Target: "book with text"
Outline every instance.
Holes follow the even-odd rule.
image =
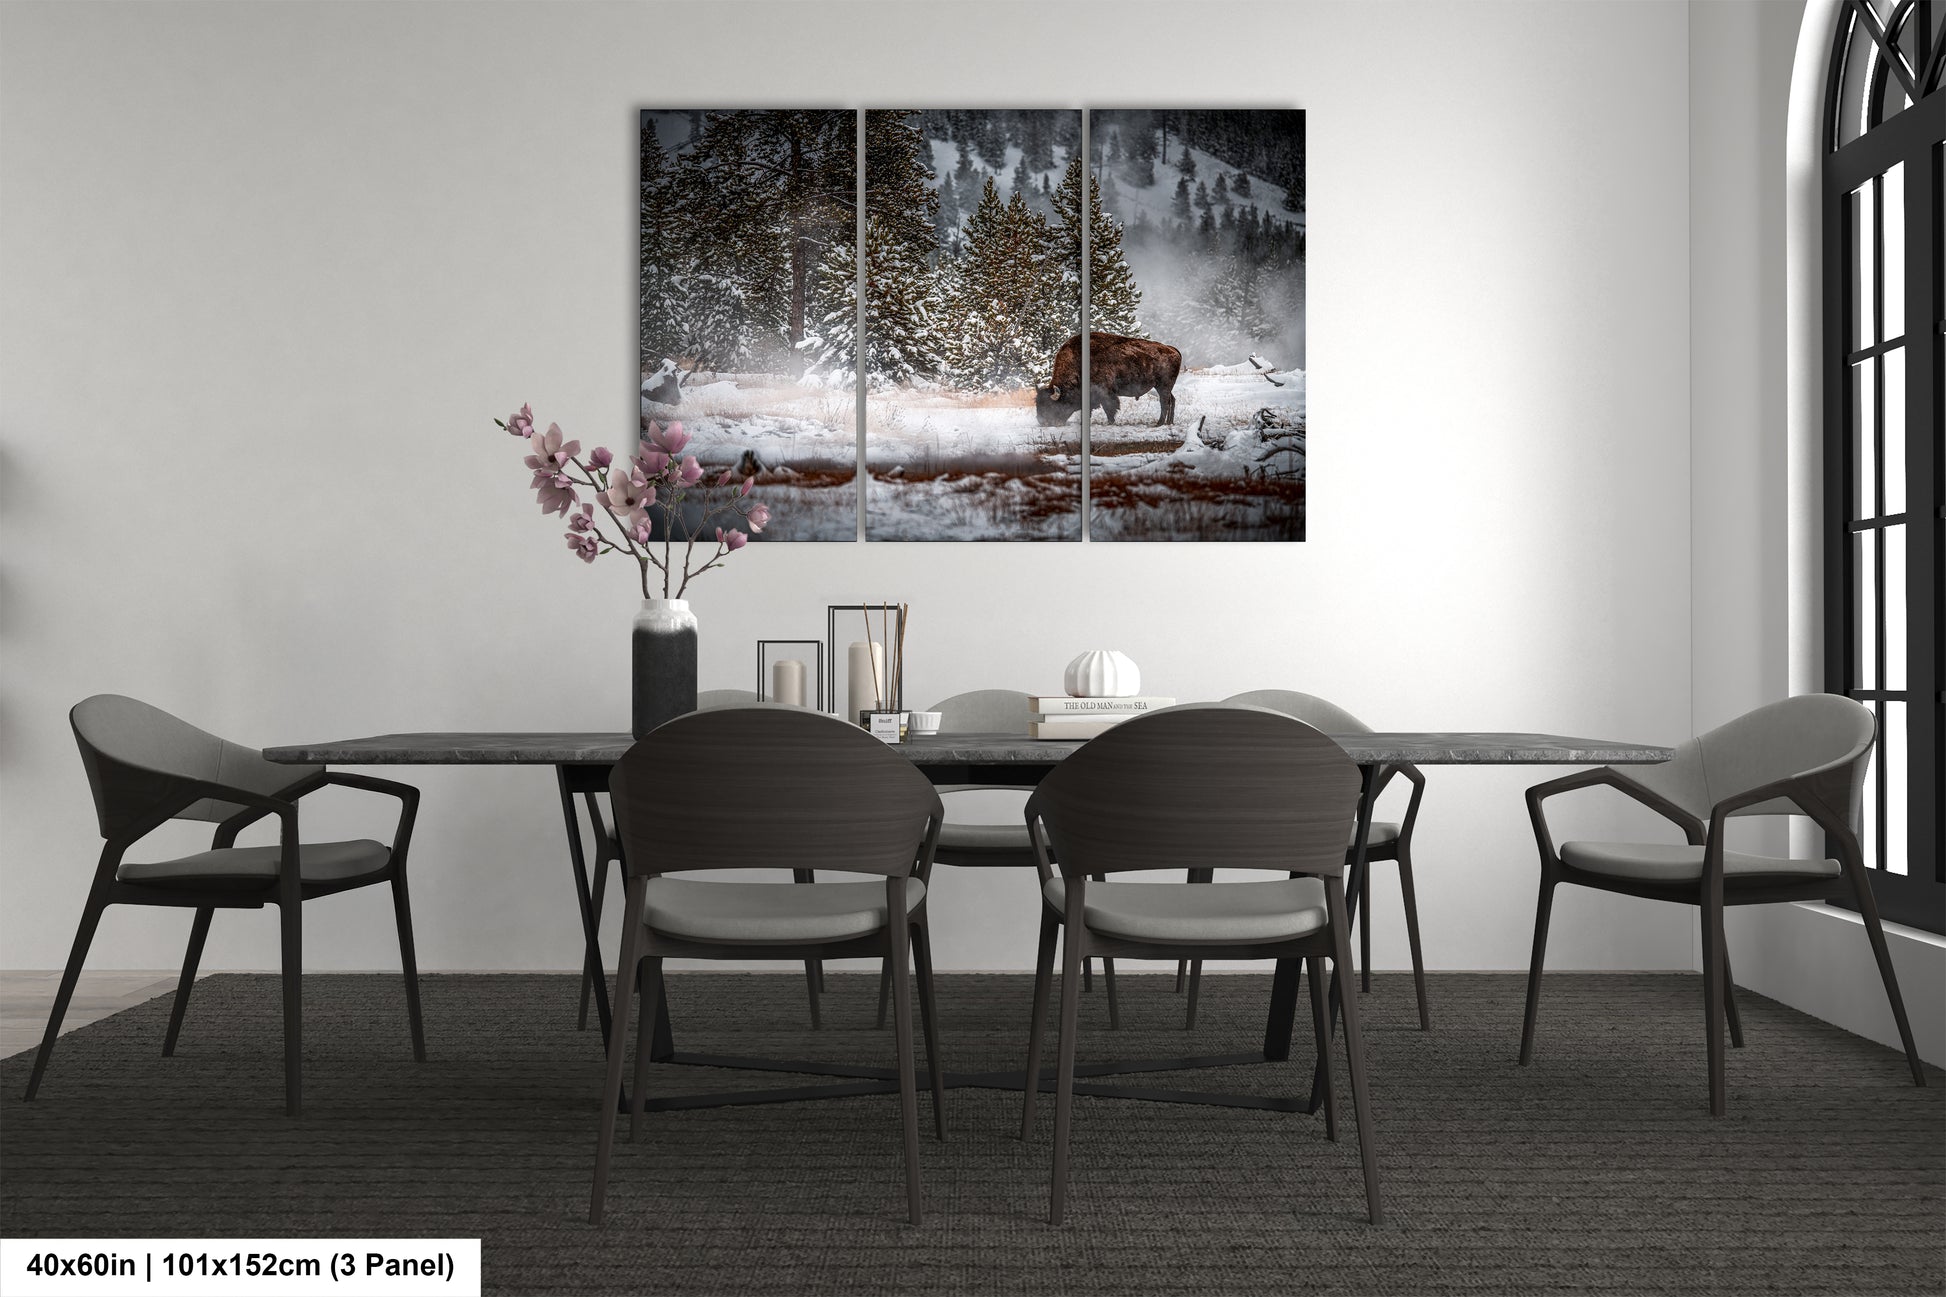
[[[1093,738],[1140,713],[1111,717],[1093,716],[1064,718],[1056,720],[1037,720],[1030,722],[1030,737],[1038,739],[1054,739],[1077,740]]]
[[[1030,709],[1047,717],[1118,715],[1124,717],[1173,706],[1176,700],[1170,697],[1148,696],[1110,698],[1098,697],[1041,696],[1030,698]]]

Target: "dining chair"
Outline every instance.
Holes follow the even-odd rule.
[[[1424,774],[1411,764],[1401,763],[1382,770],[1374,789],[1381,794],[1394,776],[1402,777],[1413,787],[1402,822],[1373,821],[1369,827],[1365,869],[1358,885],[1359,964],[1361,991],[1371,990],[1371,948],[1370,863],[1390,860],[1397,863],[1421,1031],[1430,1029],[1430,1024],[1411,858],[1411,843],[1425,783]],[[1265,707],[1290,715],[1327,734],[1371,734],[1371,727],[1337,705],[1313,695],[1283,689],[1264,689],[1235,694],[1226,702]],[[1189,961],[1185,1028],[1194,1029],[1198,1005],[1201,961]],[[1210,882],[1209,871],[1192,871],[1191,881]],[[1347,848],[1347,864],[1357,849],[1355,839]],[[1178,964],[1178,985],[1182,983],[1184,967]]]
[[[1530,1064],[1554,888],[1563,883],[1700,907],[1710,1105],[1714,1117],[1726,1112],[1724,1029],[1726,1018],[1733,1046],[1743,1047],[1723,919],[1725,906],[1818,900],[1839,901],[1860,913],[1916,1086],[1926,1084],[1858,843],[1862,790],[1876,728],[1872,710],[1851,699],[1827,693],[1793,697],[1759,708],[1677,746],[1669,761],[1647,766],[1604,767],[1568,775],[1530,788],[1527,800],[1540,854],[1540,884],[1519,1062]],[[1598,785],[1610,786],[1675,824],[1687,845],[1569,841],[1555,847],[1542,803],[1562,792]],[[1775,857],[1729,850],[1724,837],[1731,816],[1805,814],[1821,829],[1835,857]]]
[[[631,1141],[643,1114],[649,1053],[662,998],[663,961],[668,958],[731,960],[884,957],[892,967],[894,1023],[905,1146],[908,1215],[916,1226],[922,1215],[909,962],[915,968],[937,1137],[944,1140],[943,1080],[926,915],[927,887],[943,806],[928,780],[912,763],[855,725],[810,710],[737,708],[678,716],[633,745],[615,766],[610,787],[624,853],[627,892],[590,1217],[601,1221],[620,1098],[629,1002],[639,972],[643,979],[630,1108]],[[670,877],[671,873],[727,869],[822,869],[877,875],[873,881],[791,884]]]
[[[1034,868],[1037,860],[1026,828],[1022,823],[1001,824],[971,823],[949,819],[942,825],[935,863],[968,868]],[[988,733],[1027,736],[1036,715],[1029,695],[1017,690],[987,689],[960,693],[939,702],[931,709],[941,714],[940,734]],[[1119,1011],[1113,959],[1102,960],[1110,1028],[1119,1029]],[[945,785],[938,790],[944,794],[984,791],[1016,793],[1026,791],[1017,787],[990,785]],[[882,968],[877,1013],[878,1027],[884,1027],[890,986],[889,971]],[[1083,969],[1083,992],[1092,991],[1091,960]]]
[[[583,793],[585,811],[589,818],[593,836],[591,899],[595,922],[599,924],[604,906],[611,864],[619,873],[621,861],[620,844],[604,819],[596,792]],[[698,691],[696,711],[702,711],[736,707],[784,707],[793,705],[763,701],[755,691],[732,688]],[[820,993],[826,988],[822,962],[811,961],[806,966],[806,986],[812,1029],[821,1029]],[[581,980],[578,1029],[586,1029],[592,989],[592,974],[584,968]],[[809,870],[800,870],[795,881],[803,883],[813,882]],[[883,1026],[883,1008],[881,1004],[879,1023]]]
[[[1335,1100],[1331,1097],[1325,959],[1343,971],[1350,964],[1343,849],[1357,814],[1362,773],[1339,746],[1308,724],[1269,709],[1223,704],[1172,707],[1124,722],[1084,745],[1044,777],[1024,808],[1044,895],[1023,1107],[1022,1139],[1031,1138],[1057,934],[1063,959],[1050,1220],[1061,1224],[1067,1192],[1081,962],[1092,954],[1158,959],[1215,957],[1307,961],[1329,1136],[1335,1138]],[[1381,1209],[1356,994],[1338,981],[1369,1218],[1380,1224]],[[1284,876],[1270,881],[1201,883],[1095,881],[1111,874],[1182,869],[1185,861],[1207,862],[1191,867],[1274,871]]]
[[[194,909],[189,941],[162,1048],[165,1057],[174,1053],[214,911],[277,906],[280,910],[286,1109],[291,1117],[301,1113],[302,904],[309,900],[382,882],[390,883],[399,940],[414,1058],[426,1060],[405,867],[420,792],[404,783],[306,766],[273,764],[253,750],[205,732],[149,704],[121,695],[95,695],[72,707],[69,719],[89,781],[104,845],[68,960],[24,1098],[34,1099],[54,1050],[62,1022],[102,915],[113,903]],[[298,799],[330,784],[385,794],[401,802],[391,845],[368,839],[305,844],[299,837]],[[129,862],[125,856],[135,844],[170,819],[216,823],[209,851],[157,862]],[[280,821],[277,845],[236,847],[242,828],[271,815]]]

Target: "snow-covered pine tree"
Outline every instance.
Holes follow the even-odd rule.
[[[1105,156],[1105,163],[1111,167],[1118,167],[1125,159],[1119,130],[1110,130]]]
[[[1197,172],[1196,164],[1188,145],[1185,142],[1177,165],[1177,169],[1184,179],[1194,179]]]
[[[1210,212],[1212,205],[1209,189],[1206,183],[1198,181],[1194,198],[1194,204],[1197,209],[1206,215]]]
[[[1211,197],[1213,202],[1220,206],[1229,207],[1231,203],[1230,190],[1223,173],[1218,172],[1211,188]]]
[[[937,192],[938,210],[936,225],[941,246],[944,246],[950,235],[956,232],[960,217],[960,213],[956,190],[950,173],[941,178],[940,185]]]
[[[1102,204],[1110,210],[1119,210],[1121,196],[1113,170],[1106,170],[1101,174],[1100,191]]]
[[[1080,260],[1082,207],[1081,178],[1086,173],[1088,189],[1091,328],[1143,337],[1137,311],[1142,297],[1122,250],[1123,231],[1119,219],[1109,213],[1115,204],[1107,201],[1095,172],[1082,167],[1078,158],[1071,163],[1054,195],[1055,219],[1053,234],[1055,253],[1061,266],[1078,266]],[[1059,341],[1063,341],[1075,331],[1070,329]]]
[[[1007,148],[1005,134],[1000,112],[996,110],[986,110],[977,117],[974,133],[974,145],[982,161],[990,171],[999,172],[1004,165]]]
[[[1248,172],[1239,170],[1235,175],[1231,188],[1234,195],[1246,198],[1251,196],[1251,184]]]
[[[1022,151],[1029,169],[1037,173],[1049,170],[1054,166],[1054,153],[1053,124],[1048,113],[1039,109],[1021,112]]]
[[[1019,160],[1010,178],[1010,190],[1031,197],[1035,192],[1034,182],[1024,153]]]
[[[1192,219],[1191,198],[1187,177],[1179,179],[1172,204],[1172,214],[1177,221],[1187,223]]]
[[[1046,281],[1049,241],[1046,224],[1033,214],[1019,191],[1003,204],[990,177],[965,228],[963,252],[952,267],[952,296],[946,311],[945,347],[948,375],[957,385],[979,391],[1027,383],[1045,362],[1052,288]]]
[[[973,163],[971,146],[967,139],[962,138],[958,142],[957,162],[953,174],[953,178],[960,192],[961,203],[964,208],[978,201],[974,196],[978,186],[976,169]]]
[[[813,276],[810,321],[797,349],[804,363],[804,378],[807,383],[834,386],[849,386],[855,372],[857,334],[856,261],[855,242],[836,242],[819,264]]]
[[[653,117],[645,111],[641,118],[639,321],[641,361],[650,368],[678,352],[681,342],[680,268],[676,259],[677,253],[669,234],[666,207],[668,183],[668,155],[658,140]]]

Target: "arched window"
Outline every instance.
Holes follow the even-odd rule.
[[[1946,931],[1946,833],[1942,832],[1940,787],[1946,775],[1946,674],[1942,576],[1946,569],[1946,496],[1942,496],[1942,381],[1946,371],[1946,96],[1946,0],[1847,0],[1840,14],[1829,63],[1823,164],[1825,688],[1864,701],[1878,713],[1880,741],[1866,787],[1863,847],[1884,916],[1935,931]]]

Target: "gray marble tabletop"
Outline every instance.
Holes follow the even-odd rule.
[[[616,732],[425,732],[392,734],[271,748],[263,753],[271,762],[328,765],[611,764],[632,745],[629,734]],[[1665,747],[1533,733],[1471,732],[1393,732],[1331,735],[1359,764],[1642,764],[1668,760],[1672,751]],[[1080,741],[1036,740],[1016,735],[965,733],[916,738],[894,746],[917,765],[1033,765],[1057,762],[1080,746]]]

